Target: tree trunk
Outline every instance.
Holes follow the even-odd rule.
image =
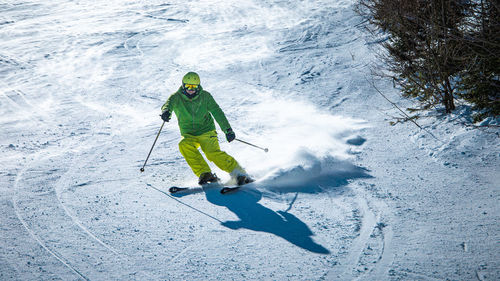
[[[444,94],[444,98],[443,102],[445,106],[446,113],[448,114],[455,110],[454,98],[453,94],[453,90],[450,83],[448,76],[446,79],[445,77]]]

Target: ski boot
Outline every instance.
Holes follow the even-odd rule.
[[[207,185],[205,184],[212,183],[220,181],[219,180],[216,175],[210,172],[206,172],[206,173],[201,174],[198,181],[199,185]]]
[[[242,175],[238,175],[236,179],[237,181],[237,185],[239,186],[247,184],[253,182],[254,180],[247,175],[240,174]]]

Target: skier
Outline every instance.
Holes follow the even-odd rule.
[[[166,102],[161,108],[162,112],[161,117],[163,121],[169,122],[173,111],[176,115],[182,138],[179,144],[179,150],[192,170],[199,178],[198,184],[202,185],[219,181],[216,175],[212,173],[209,166],[198,149],[199,147],[205,153],[206,157],[222,170],[230,173],[232,179],[236,179],[237,184],[240,185],[253,181],[233,157],[220,149],[214,122],[214,117],[217,122],[224,133],[228,142],[235,140],[235,134],[230,125],[225,115],[210,93],[204,90],[200,84],[200,78],[198,74],[194,72],[189,72],[182,78],[182,85],[175,93],[170,96]]]

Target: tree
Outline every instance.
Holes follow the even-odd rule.
[[[477,119],[481,119],[489,115],[500,115],[500,4],[496,1],[478,1],[470,5],[470,10],[468,19],[466,25],[468,27],[465,32],[463,43],[466,49],[466,60],[469,66],[461,74],[460,97],[473,103],[476,110],[478,110]]]
[[[389,39],[382,44],[388,52],[384,58],[388,68],[390,77],[400,86],[403,96],[415,98],[419,103],[419,107],[412,110],[426,110],[442,104],[446,113],[451,113],[455,108],[456,98],[462,98],[473,103],[476,109],[481,110],[492,116],[499,113],[499,49],[500,45],[499,22],[499,7],[496,1],[446,0],[360,0],[356,10],[368,19],[369,23],[389,34]]]

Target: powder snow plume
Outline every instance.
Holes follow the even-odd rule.
[[[350,145],[346,142],[366,127],[365,121],[330,114],[305,101],[284,99],[265,96],[259,98],[260,102],[247,107],[244,120],[244,124],[240,121],[236,128],[244,128],[246,123],[253,125],[237,137],[269,149],[268,153],[243,144],[233,144],[222,147],[242,161],[242,165],[246,167],[249,173],[276,191],[281,192],[295,190],[300,186],[303,192],[312,192],[319,185],[327,180],[331,183],[337,180],[344,181],[348,178],[365,176],[366,171],[349,163],[349,156]]]

